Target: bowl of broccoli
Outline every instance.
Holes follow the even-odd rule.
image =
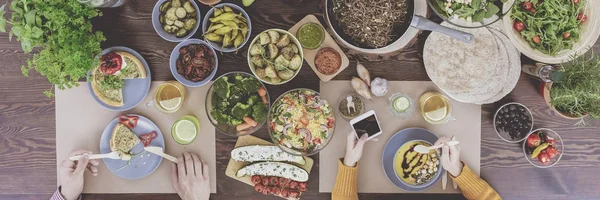
[[[254,76],[245,72],[229,72],[218,77],[212,84],[206,96],[206,112],[212,124],[221,132],[227,135],[234,136],[241,136],[251,134],[258,130],[266,121],[270,106],[270,97],[264,85]]]

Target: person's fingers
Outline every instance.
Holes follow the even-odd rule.
[[[87,169],[91,172],[93,176],[97,176],[98,174],[98,168],[95,166],[88,164]]]
[[[76,163],[73,161],[71,161],[67,159],[68,160],[64,160],[61,162],[60,169],[61,171],[70,172],[72,172],[72,166]]]
[[[434,146],[436,146],[443,143],[450,141],[450,138],[446,137],[447,136],[443,136],[439,138],[434,144]]]
[[[88,158],[87,154],[84,154],[77,162],[77,166],[75,170],[74,169],[74,173],[83,173],[85,169],[86,169],[89,162],[89,158]]]
[[[179,193],[178,176],[178,172],[177,165],[174,163],[172,163],[171,172],[171,180],[173,187],[175,190],[175,191]]]
[[[374,141],[375,142],[379,141],[379,138],[377,137],[375,138],[373,138],[369,141]]]
[[[460,162],[460,147],[457,145],[452,146],[448,147],[451,155],[450,156],[450,161],[454,163],[455,162]]]
[[[197,155],[193,154],[191,154],[194,166],[194,174],[197,178],[198,177],[202,176],[202,170],[203,170],[201,161],[199,157]]]
[[[347,138],[347,144],[346,149],[347,147],[347,152],[353,149],[355,145],[355,139],[354,132],[349,132]]]
[[[186,175],[185,166],[184,157],[185,156],[181,155],[177,158],[177,168],[178,168],[177,172],[178,176],[178,181],[181,183]]]
[[[99,166],[100,162],[99,159],[93,159],[89,161],[89,164],[95,166]]]
[[[194,170],[194,165],[193,160],[190,153],[186,152],[184,154],[185,165],[186,167],[186,174],[193,177],[195,173]]]
[[[210,175],[209,166],[206,162],[202,161],[201,160],[202,166],[202,175],[204,180],[208,180],[210,179]]]
[[[449,160],[450,155],[448,154],[450,154],[449,147],[447,146],[443,146],[442,148],[442,152],[441,159],[442,161],[447,160]]]

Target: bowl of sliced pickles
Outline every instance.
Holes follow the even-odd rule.
[[[154,7],[152,17],[152,23],[155,30],[159,36],[168,41],[173,42],[180,42],[193,36],[198,29],[200,24],[200,10],[194,0],[159,0]]]
[[[251,21],[249,15],[241,7],[231,3],[223,3],[213,7],[207,12],[202,24],[202,28],[204,40],[210,44],[214,49],[223,52],[236,52],[245,45],[250,38],[251,28]]]
[[[265,83],[273,85],[279,85],[287,83],[295,77],[298,73],[303,64],[303,51],[301,46],[296,37],[287,31],[280,29],[269,29],[262,32],[255,37],[250,44],[247,57],[249,66],[253,74],[260,80]]]

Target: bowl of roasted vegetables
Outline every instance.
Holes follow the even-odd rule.
[[[239,49],[243,47],[250,38],[251,28],[251,20],[247,13],[240,7],[234,4],[228,3],[222,3],[210,9],[203,20],[202,27],[204,40],[208,42],[215,49],[222,52],[238,52]]]
[[[252,40],[247,57],[249,66],[253,74],[263,82],[273,85],[280,85],[288,82],[294,78],[298,73],[303,63],[303,52],[300,44],[296,37],[287,31],[279,29],[269,29],[259,34]]]
[[[200,10],[194,0],[159,0],[155,5],[152,16],[152,23],[155,30],[163,39],[172,42],[180,42],[191,37],[198,30],[200,23]]]
[[[212,124],[221,132],[230,136],[241,136],[251,134],[258,130],[266,122],[270,104],[270,97],[264,85],[254,76],[245,72],[231,72],[220,76],[213,83],[209,89],[206,98],[206,112]]]
[[[313,90],[300,88],[291,90],[278,97],[269,113],[268,128],[272,141],[276,144],[283,150],[290,154],[306,156],[314,155],[327,146],[333,135],[335,127],[335,119],[332,107],[319,93]]]

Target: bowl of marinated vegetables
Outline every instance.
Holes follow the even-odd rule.
[[[332,107],[318,92],[308,89],[293,89],[281,95],[273,104],[268,117],[268,128],[272,141],[276,144],[283,150],[294,155],[310,156],[315,154],[327,146],[333,135],[335,127],[335,119]]]
[[[208,83],[215,75],[218,68],[218,58],[214,49],[209,44],[202,40],[193,38],[194,39],[188,39],[181,42],[175,47],[171,53],[170,60],[170,70],[177,81],[188,87],[199,87]]]
[[[527,135],[526,139],[523,143],[523,151],[526,158],[530,163],[536,167],[541,168],[548,168],[553,166],[557,164],[560,160],[564,151],[564,147],[563,142],[560,136],[554,131],[550,129],[545,128],[541,128],[533,131]]]
[[[590,49],[598,39],[600,35],[600,1],[594,0],[506,0],[515,4],[503,18],[503,27],[505,32],[515,47],[521,52],[534,60],[545,63],[552,64],[564,63],[576,56],[582,55]]]
[[[229,72],[218,77],[213,83],[209,89],[206,98],[206,112],[212,124],[221,132],[230,136],[241,136],[251,134],[258,130],[265,122],[269,113],[270,99],[268,92],[262,83],[254,76],[245,72]]]
[[[251,28],[252,24],[248,15],[241,7],[231,3],[222,3],[210,9],[203,20],[202,27],[204,40],[206,41],[217,50],[223,52],[237,52],[250,38]]]
[[[436,14],[443,19],[453,25],[465,28],[477,28],[486,26],[494,23],[501,19],[510,9],[503,9],[506,8],[511,8],[515,2],[506,2],[509,0],[428,0],[429,5]]]
[[[303,63],[304,55],[300,44],[296,37],[287,31],[279,29],[269,29],[259,34],[252,40],[247,57],[249,66],[253,74],[257,76],[262,81],[268,84],[275,85],[280,85],[288,82],[294,78],[298,73]]]
[[[194,0],[159,0],[154,7],[152,15],[152,23],[155,30],[159,36],[168,41],[173,42],[180,42],[193,36],[198,29],[200,24],[200,10]]]

